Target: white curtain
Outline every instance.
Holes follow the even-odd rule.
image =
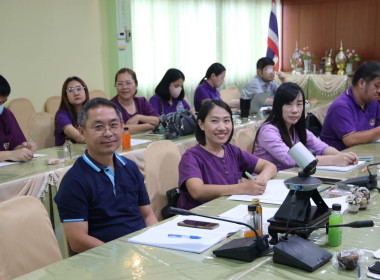
[[[219,90],[230,85],[235,85],[242,89],[247,81],[256,74],[256,61],[261,57],[266,55],[268,28],[272,0],[131,0],[133,39],[133,60],[139,83],[139,96],[144,96],[149,99],[154,93],[155,88],[168,68],[179,68],[185,75],[185,89],[187,97],[192,104],[194,90],[204,76],[208,67],[215,62],[221,63],[227,68],[225,82]]]

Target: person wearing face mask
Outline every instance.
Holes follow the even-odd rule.
[[[25,137],[22,132],[13,114],[9,109],[5,108],[5,104],[11,91],[10,85],[4,77],[0,75],[0,163],[7,160],[14,161],[26,161],[32,159],[34,154],[37,149],[36,144],[32,141],[27,142]]]
[[[165,74],[162,79],[156,87],[155,91],[155,95],[152,96],[149,101],[153,109],[160,115],[167,114],[175,111],[179,101],[183,101],[184,108],[189,110],[191,109],[188,103],[184,100],[185,92],[183,86],[185,80],[185,76],[180,70],[172,68],[168,70]]]
[[[270,93],[269,97],[265,102],[272,102],[276,91],[279,86],[275,80],[274,81],[275,75],[274,67],[275,63],[271,58],[263,57],[257,61],[257,75],[250,80],[244,87],[244,91],[248,97],[252,99],[255,94]],[[285,75],[282,71],[277,72],[278,77],[283,84],[285,81]]]

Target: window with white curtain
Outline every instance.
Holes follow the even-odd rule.
[[[222,88],[232,85],[237,85],[241,90],[248,80],[256,74],[256,63],[259,58],[266,55],[268,28],[271,5],[271,0],[131,0],[131,13],[133,36],[133,63],[139,82],[139,96],[144,96],[149,99],[154,93],[154,89],[168,68],[179,68],[185,75],[185,93],[192,104],[194,90],[204,76],[208,67],[215,62],[221,63],[227,68],[225,81]]]

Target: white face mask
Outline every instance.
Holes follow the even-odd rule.
[[[179,96],[182,90],[182,87],[173,88],[171,87],[169,88],[170,92],[172,98],[177,99]]]
[[[1,106],[0,104],[0,116],[2,114],[5,106],[5,104],[4,102]]]

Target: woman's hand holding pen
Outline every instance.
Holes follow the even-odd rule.
[[[258,194],[262,195],[265,191],[268,179],[263,176],[258,175],[258,176],[253,177],[252,175],[247,172],[245,173],[249,179],[247,182],[249,190],[249,194],[257,195]]]
[[[358,158],[355,154],[351,152],[345,153],[340,152],[340,153],[335,156],[336,161],[336,165],[339,166],[345,166],[355,164],[359,163],[358,162]]]

